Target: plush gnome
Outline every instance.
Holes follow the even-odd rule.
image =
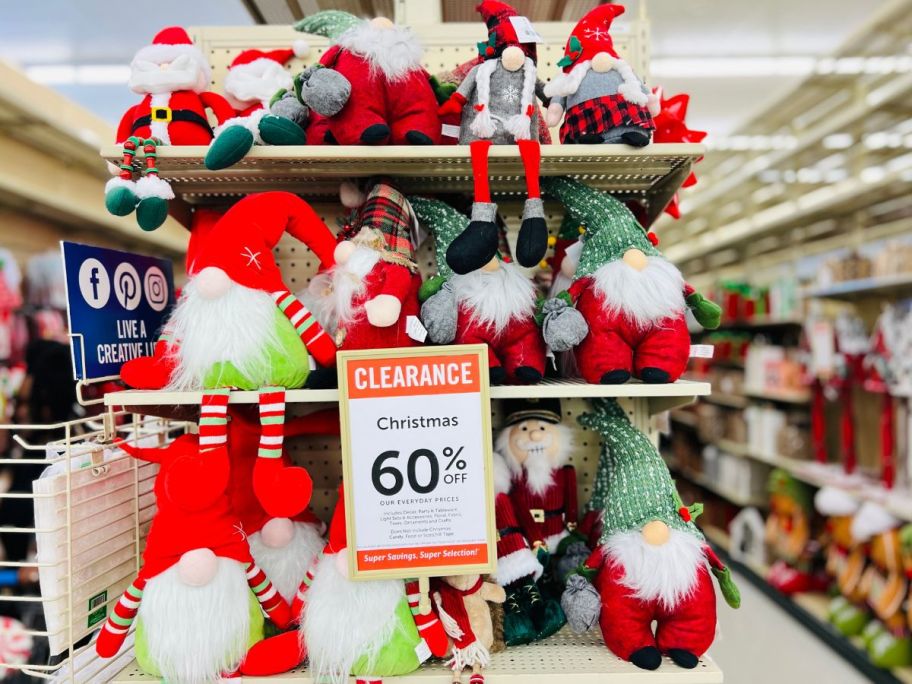
[[[633,426],[615,399],[594,401],[594,412],[587,417],[588,424],[606,437],[606,454],[610,460],[607,504],[602,513],[603,531],[599,546],[586,562],[584,571],[595,575],[594,584],[601,599],[600,624],[606,646],[616,655],[644,669],[657,670],[665,654],[681,667],[693,668],[712,643],[716,630],[716,601],[710,571],[718,579],[724,598],[733,608],[740,606],[740,595],[729,571],[712,551],[692,520],[703,510],[700,504],[684,507],[664,462],[649,438]]]
[[[301,102],[326,120],[317,128],[322,134],[321,141],[309,136],[310,142],[346,145],[374,145],[379,144],[430,145],[440,143],[440,120],[437,113],[437,102],[428,74],[422,65],[423,49],[410,28],[396,25],[384,16],[362,21],[341,11],[318,13],[297,23],[296,30],[327,36],[334,42],[322,55],[318,67],[306,69],[296,80],[295,87]]]
[[[413,346],[417,342],[406,332],[409,316],[419,316],[418,294],[421,283],[412,243],[411,233],[415,219],[408,200],[399,190],[385,182],[376,182],[357,203],[338,236],[339,242],[335,249],[333,267],[313,277],[301,298],[341,350],[377,349]],[[336,382],[334,369],[326,369],[326,382],[317,379],[321,374],[317,371],[308,385],[314,387]]]
[[[439,110],[442,116],[461,111],[460,144],[470,144],[474,182],[474,202],[469,225],[451,244],[446,254],[448,264],[456,274],[465,274],[480,268],[495,258],[498,245],[497,206],[491,199],[488,170],[488,157],[491,144],[517,144],[523,161],[527,191],[516,248],[516,259],[524,268],[538,265],[547,250],[548,236],[539,184],[540,160],[537,96],[542,97],[543,86],[537,77],[535,42],[523,42],[518,24],[529,22],[510,6],[497,0],[483,0],[476,8],[485,21],[488,29],[488,41],[479,43],[479,64],[468,73],[457,90]]]
[[[589,383],[616,384],[625,382],[633,376],[649,383],[675,382],[685,370],[690,350],[690,338],[684,312],[690,307],[698,323],[707,328],[719,327],[722,310],[686,284],[677,268],[664,258],[656,246],[657,239],[641,227],[623,204],[608,194],[567,178],[547,178],[546,189],[564,204],[565,211],[586,227],[581,254],[572,285],[566,293],[544,303],[543,332],[546,342],[555,353],[575,348],[576,360],[583,378]]]
[[[642,147],[649,144],[654,127],[653,116],[659,113],[659,98],[644,86],[628,63],[621,59],[615,50],[610,33],[612,21],[626,10],[622,5],[607,3],[596,6],[578,22],[567,41],[563,57],[557,64],[563,70],[545,86],[544,93],[551,98],[547,114],[547,125],[556,126],[564,118],[560,131],[561,143],[625,143],[635,147]]]
[[[495,583],[487,582],[477,574],[442,577],[434,583],[434,600],[441,620],[452,643],[450,665],[453,671],[453,684],[462,683],[462,671],[466,668],[471,668],[469,684],[484,684],[483,669],[489,665],[491,649],[494,643],[494,627],[489,603],[503,604],[506,599],[504,589]]]
[[[234,116],[234,110],[222,96],[207,91],[211,76],[210,68],[202,51],[193,44],[183,27],[168,27],[158,33],[151,44],[139,50],[131,63],[130,87],[133,92],[144,96],[141,102],[126,111],[117,127],[116,142],[123,145],[123,156],[119,173],[105,185],[105,202],[109,213],[123,217],[136,210],[138,225],[145,230],[154,230],[162,224],[167,216],[168,202],[174,195],[170,185],[159,176],[156,164],[156,151],[160,145],[208,145],[214,135],[206,116],[206,110],[210,108],[219,124]],[[133,181],[135,156],[140,150],[145,156],[139,181]]]
[[[797,479],[788,472],[778,468],[772,470],[769,477],[770,509],[765,528],[765,541],[774,561],[767,574],[767,582],[785,594],[813,591],[824,591],[828,583],[826,575],[819,573],[820,545],[814,535],[813,505],[810,487]]]
[[[236,112],[235,116],[220,124],[214,131],[215,138],[207,152],[204,162],[207,168],[215,170],[228,167],[240,161],[255,144],[296,145],[306,144],[305,130],[309,116],[309,110],[298,102],[293,93],[293,77],[285,66],[294,57],[305,57],[308,51],[306,41],[295,41],[294,47],[267,51],[250,49],[240,52],[230,64],[223,85],[225,96]]]
[[[299,620],[299,634],[288,633],[263,641],[252,649],[247,660],[257,662],[257,674],[268,675],[284,671],[289,663],[297,664],[307,657],[314,680],[334,684],[348,683],[351,674],[357,684],[377,684],[386,676],[404,675],[416,670],[429,655],[443,656],[447,649],[447,637],[441,623],[433,613],[422,614],[419,609],[418,580],[398,580],[351,581],[348,575],[344,496],[340,485],[339,499],[330,525],[328,542],[300,586],[292,610]]]
[[[492,384],[535,384],[544,377],[546,359],[544,344],[534,318],[537,294],[534,285],[510,259],[508,254],[496,255],[483,267],[464,274],[453,273],[443,257],[452,241],[466,227],[467,217],[440,201],[417,197],[410,200],[418,219],[435,235],[437,260],[439,275],[424,284],[420,293],[422,302],[421,319],[428,331],[429,340],[437,344],[461,344],[484,343],[488,345],[489,372]],[[502,249],[507,250],[504,238],[500,244]]]
[[[224,444],[209,449],[204,440],[209,428],[204,425],[200,435],[182,435],[165,448],[138,448],[121,442],[121,447],[133,457],[160,464],[154,487],[157,508],[147,539],[141,570],[112,610],[95,643],[98,655],[109,659],[118,653],[136,617],[136,658],[143,671],[167,681],[193,684],[218,681],[221,676],[236,673],[250,645],[263,637],[263,610],[280,628],[291,623],[291,610],[252,558],[239,521],[232,511],[226,493],[229,475],[229,460]],[[225,412],[221,413],[221,430],[225,429]]]

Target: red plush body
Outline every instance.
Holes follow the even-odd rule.
[[[506,383],[514,383],[518,381],[515,374],[517,368],[525,366],[533,368],[543,375],[545,371],[546,355],[545,345],[539,328],[532,317],[513,320],[499,333],[490,326],[474,322],[472,313],[464,305],[459,305],[458,310],[456,336],[452,344],[470,344],[483,343],[488,345],[489,368],[503,367],[506,372]]]
[[[164,144],[179,145],[209,145],[213,136],[206,117],[206,108],[211,109],[219,124],[236,115],[235,111],[223,96],[210,92],[197,93],[190,91],[178,91],[156,95],[147,94],[140,103],[127,110],[119,123],[116,142],[121,143],[133,135],[145,138],[158,137]],[[170,107],[172,117],[178,112],[184,112],[188,116],[193,116],[193,121],[172,120],[168,122],[144,123],[140,120],[144,117],[150,117],[153,108]]]
[[[420,306],[418,298],[418,292],[422,282],[420,274],[404,266],[386,261],[381,258],[368,275],[364,292],[354,298],[353,305],[354,310],[362,310],[366,302],[380,295],[390,295],[396,297],[402,304],[400,316],[395,324],[387,327],[378,327],[371,324],[365,315],[361,315],[354,322],[344,325],[344,335],[341,339],[340,350],[351,350],[408,347],[418,344],[405,332],[408,316],[419,316]]]
[[[569,464],[553,471],[553,482],[540,494],[533,491],[527,483],[525,472],[512,480],[510,496],[526,538],[533,541],[543,540],[552,552],[567,534],[567,523],[577,523],[577,485],[575,469]],[[543,520],[539,522],[535,519],[543,516]]]
[[[672,649],[682,649],[699,656],[706,652],[714,639],[716,624],[716,609],[715,594],[710,575],[705,566],[700,566],[692,593],[671,610],[667,610],[657,601],[643,601],[631,595],[631,589],[624,584],[624,569],[611,562],[604,564],[594,583],[599,592],[602,603],[600,626],[606,646],[616,655],[625,660],[640,649],[652,646],[665,653]],[[658,624],[654,636],[652,628],[653,620]]]
[[[368,59],[338,46],[332,46],[323,55],[319,63],[337,70],[351,82],[351,94],[348,101],[339,113],[325,120],[325,129],[322,124],[319,129],[328,130],[339,145],[351,145],[362,144],[361,135],[370,125],[383,124],[390,128],[389,144],[411,144],[405,137],[409,131],[421,132],[436,144],[440,143],[440,120],[437,113],[438,105],[426,73],[423,69],[413,69],[392,83],[380,69],[372,69]],[[323,143],[322,137],[318,142]]]
[[[584,317],[589,327],[589,333],[576,349],[575,356],[582,376],[589,383],[598,383],[605,373],[617,370],[626,370],[638,378],[643,368],[655,368],[665,371],[670,376],[668,382],[673,382],[680,378],[686,368],[690,352],[690,337],[683,310],[679,317],[666,319],[660,323],[642,329],[629,317],[622,312],[611,312],[595,289],[591,278],[582,278],[574,283],[569,292],[576,300],[576,307]]]

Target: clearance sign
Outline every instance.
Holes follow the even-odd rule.
[[[342,440],[350,573],[353,578],[384,578],[493,572],[496,560],[487,353],[485,345],[456,346],[343,352],[338,355],[341,400]]]

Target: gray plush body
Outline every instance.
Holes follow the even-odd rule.
[[[618,71],[613,69],[606,72],[598,73],[591,69],[584,76],[576,93],[563,97],[554,97],[551,101],[560,105],[565,111],[578,104],[601,97],[618,94],[618,88],[623,82],[622,77]],[[640,80],[640,87],[643,93],[648,95],[649,91]]]
[[[503,121],[520,112],[524,77],[522,68],[514,72],[506,70],[499,61],[490,79],[490,98],[489,107],[496,129],[495,133],[490,139],[493,144],[515,144],[514,136],[504,128]],[[476,77],[480,65],[476,65],[466,76],[457,90],[466,100],[462,114],[459,144],[468,144],[478,139],[470,129],[477,113],[474,107],[478,104],[476,84]],[[539,140],[539,119],[538,106],[535,106],[531,121],[531,135],[533,140]],[[545,101],[543,92],[544,84],[537,80],[535,92],[540,100]]]

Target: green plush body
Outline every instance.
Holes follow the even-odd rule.
[[[151,676],[160,678],[162,676],[157,666],[153,661],[151,656],[140,611],[137,621],[134,644],[135,656],[138,665],[143,672]],[[256,598],[252,591],[248,593],[250,621],[250,630],[247,645],[248,650],[254,644],[264,639],[264,619],[262,611]]]
[[[351,674],[357,677],[367,675],[378,677],[405,675],[416,670],[421,664],[416,653],[415,648],[419,645],[420,637],[406,599],[404,596],[397,605],[395,613],[398,623],[388,643],[381,648],[372,662],[365,656],[358,658],[353,665]]]
[[[234,387],[244,390],[254,390],[266,386],[274,386],[288,388],[298,388],[303,386],[310,372],[309,356],[303,343],[292,325],[277,307],[275,314],[276,335],[279,341],[279,346],[268,351],[268,362],[269,368],[268,377],[258,378],[247,378],[230,362],[221,362],[214,365],[207,374],[204,381],[204,388]]]

